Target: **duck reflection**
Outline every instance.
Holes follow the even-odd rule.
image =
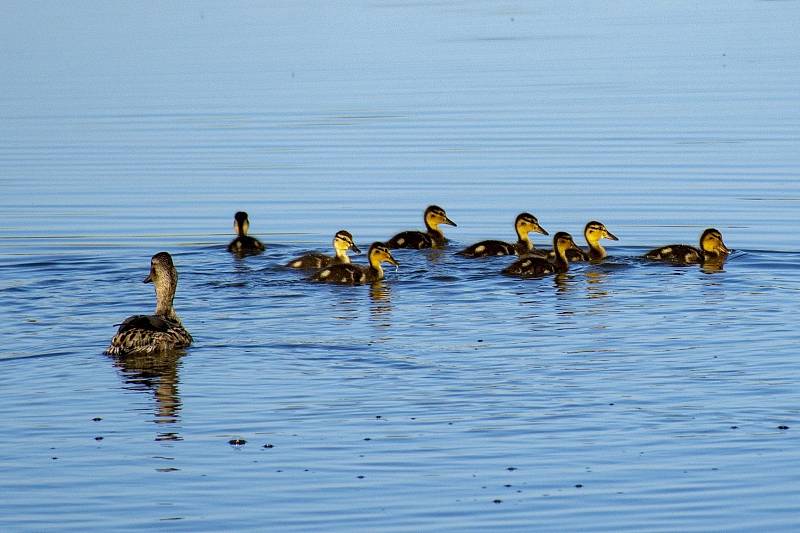
[[[709,274],[719,273],[724,272],[724,266],[726,257],[712,257],[714,258],[707,259],[700,267],[703,272]]]
[[[122,357],[113,357],[115,366],[121,373],[129,389],[153,393],[155,400],[155,424],[165,426],[163,431],[158,432],[155,441],[169,440],[176,441],[183,439],[176,431],[166,431],[172,425],[178,423],[180,419],[181,403],[178,387],[179,381],[178,368],[180,359],[184,353],[179,351],[152,355],[130,355]]]
[[[554,285],[556,290],[556,294],[560,296],[565,295],[572,289],[572,276],[567,273],[557,273],[554,277]]]
[[[588,298],[593,299],[604,298],[608,297],[608,292],[605,290],[604,285],[607,280],[607,272],[600,270],[589,270],[585,273],[587,284],[587,294]]]
[[[370,285],[369,293],[370,297],[370,317],[379,327],[391,327],[391,313],[392,309],[391,300],[391,291],[390,286],[386,284],[381,280]]]

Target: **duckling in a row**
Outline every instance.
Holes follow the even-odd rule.
[[[535,248],[529,237],[529,232],[535,232],[545,235],[549,235],[547,231],[541,227],[536,217],[529,213],[523,212],[516,217],[514,227],[518,237],[517,243],[512,243],[496,240],[487,240],[476,243],[456,254],[469,258],[475,258],[491,256],[518,255],[522,256],[531,252]]]
[[[227,248],[229,252],[242,256],[256,254],[263,252],[265,248],[264,244],[257,239],[248,235],[249,227],[249,221],[248,214],[243,211],[238,211],[234,217],[234,230],[238,236],[232,240]]]
[[[192,341],[192,337],[184,327],[173,306],[173,302],[178,282],[178,274],[170,254],[166,252],[159,252],[152,257],[149,275],[144,279],[144,283],[153,283],[156,295],[156,309],[154,315],[136,315],[129,317],[123,321],[105,353],[117,356],[139,353],[145,354],[158,353],[188,347]]]
[[[662,247],[649,251],[644,255],[647,259],[664,261],[679,264],[702,264],[716,262],[723,262],[727,257],[730,251],[723,242],[721,232],[713,228],[708,228],[701,234],[699,242],[699,248],[690,245],[680,244],[675,244]]]
[[[392,255],[389,249],[382,242],[374,242],[367,251],[368,265],[364,266],[351,264],[337,264],[323,268],[314,273],[311,279],[315,281],[344,284],[361,284],[374,282],[383,279],[384,273],[382,266],[383,261],[399,267],[399,264]]]
[[[545,258],[527,255],[521,258],[502,270],[502,273],[524,277],[535,277],[558,273],[564,273],[568,271],[569,267],[569,260],[567,256],[567,251],[576,249],[580,250],[575,243],[571,235],[565,232],[557,232],[553,238],[553,249],[556,251],[553,263]]]
[[[333,240],[334,256],[317,253],[306,254],[290,261],[285,265],[292,268],[305,269],[318,269],[338,264],[350,264],[350,259],[346,252],[351,249],[356,253],[361,253],[361,251],[354,242],[352,234],[345,230],[340,230],[335,235]]]
[[[570,262],[597,261],[601,260],[607,257],[607,253],[604,247],[600,244],[600,240],[606,238],[615,241],[620,240],[606,228],[601,222],[595,221],[589,221],[584,228],[584,236],[588,246],[588,252],[577,247],[568,249],[566,255]],[[555,261],[555,254],[554,250],[536,250],[531,253],[537,256],[546,258],[551,261]]]
[[[439,227],[442,224],[457,226],[456,223],[449,219],[444,209],[435,205],[431,205],[425,209],[424,214],[425,232],[417,231],[406,231],[399,233],[387,241],[384,245],[390,249],[405,248],[418,249],[443,247],[447,241]]]

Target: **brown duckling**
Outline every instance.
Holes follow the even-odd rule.
[[[367,254],[369,264],[365,266],[350,264],[337,264],[321,269],[314,273],[311,279],[315,281],[344,284],[361,284],[374,282],[383,279],[384,273],[381,264],[384,262],[397,266],[399,265],[392,255],[389,249],[381,242],[374,242],[370,247]]]
[[[536,217],[529,213],[523,212],[516,217],[514,225],[518,238],[517,243],[512,243],[496,240],[487,240],[476,243],[456,254],[469,258],[474,258],[490,256],[519,255],[524,255],[530,252],[535,248],[529,237],[529,232],[535,232],[545,235],[549,235],[547,231],[541,227]]]
[[[335,235],[333,240],[334,256],[317,253],[306,254],[290,261],[285,265],[292,268],[307,269],[318,269],[338,264],[350,264],[350,259],[346,252],[351,249],[356,253],[362,253],[356,245],[350,232],[343,230],[339,230]]]
[[[669,245],[652,250],[644,254],[647,259],[663,261],[679,264],[703,264],[707,262],[723,262],[727,257],[730,251],[723,242],[721,232],[713,228],[708,228],[701,234],[699,242],[699,248],[688,245],[680,244]]]
[[[595,221],[589,221],[584,228],[584,236],[588,246],[588,253],[580,248],[576,248],[567,250],[567,257],[570,262],[597,261],[604,259],[607,255],[605,248],[599,243],[600,239],[606,238],[611,240],[618,241],[619,239],[606,228],[601,222]],[[548,260],[555,261],[555,252],[552,250],[543,250]],[[545,257],[538,249],[532,253],[538,256]]]
[[[229,252],[239,255],[249,255],[261,253],[265,250],[265,246],[257,239],[248,235],[249,227],[249,221],[248,214],[243,211],[235,212],[234,223],[234,230],[238,235],[230,242],[227,248]]]
[[[571,249],[579,249],[570,234],[565,232],[558,232],[553,238],[553,247],[556,252],[554,263],[544,258],[533,256],[526,256],[519,259],[503,270],[502,273],[524,277],[537,277],[557,273],[564,273],[568,271],[569,265],[569,261],[567,255],[567,251]]]
[[[439,224],[444,224],[454,226],[458,225],[449,219],[444,209],[435,205],[430,205],[424,212],[424,221],[426,228],[426,232],[416,231],[405,231],[397,234],[386,242],[386,247],[391,249],[402,248],[422,249],[425,248],[439,248],[444,246],[447,241],[443,233],[439,228]]]
[[[168,252],[159,252],[151,258],[150,274],[144,279],[144,283],[154,283],[156,297],[156,307],[154,315],[135,315],[127,318],[120,325],[105,353],[117,356],[132,354],[147,354],[168,352],[172,350],[188,347],[192,341],[192,337],[184,327],[173,306],[173,302],[178,282],[178,273]]]

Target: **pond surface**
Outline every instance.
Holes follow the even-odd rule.
[[[0,10],[0,452],[0,528],[8,530],[181,530],[378,531],[595,530],[622,531],[797,530],[800,492],[800,371],[797,318],[800,289],[800,51],[796,37],[798,2],[455,2],[401,2],[234,4],[5,3]],[[452,244],[445,251],[397,251],[400,267],[374,286],[346,287],[315,284],[281,264],[307,250],[328,250],[335,230],[348,228],[361,246],[422,225],[421,212],[431,202],[443,206],[459,227],[445,228]],[[510,259],[466,260],[452,253],[483,238],[513,239],[512,219],[521,211],[532,211],[549,232],[570,231],[579,242],[584,223],[597,218],[620,238],[602,264],[575,265],[565,277],[522,280],[498,274]],[[142,284],[154,252],[170,251],[181,275],[175,306],[196,342],[184,355],[115,359],[102,354],[121,319],[154,309],[153,286]],[[646,263],[637,257],[658,244],[695,243],[702,229],[716,226],[734,251],[722,271]],[[237,259],[225,251],[235,210],[249,211],[252,232],[269,246],[263,255]]]

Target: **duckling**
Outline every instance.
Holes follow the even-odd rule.
[[[519,255],[524,255],[535,249],[528,235],[531,231],[545,235],[549,235],[547,231],[540,226],[536,217],[529,213],[523,212],[516,217],[514,226],[519,240],[514,244],[496,240],[487,240],[476,243],[456,254],[469,258],[474,258],[490,256]]]
[[[443,247],[447,241],[439,227],[440,224],[447,224],[455,227],[457,224],[450,220],[443,209],[435,205],[430,205],[424,212],[424,221],[426,228],[426,232],[414,231],[405,231],[397,234],[386,242],[386,247],[391,249],[402,248],[422,249],[425,248],[436,248]]]
[[[595,221],[589,221],[584,228],[584,236],[589,248],[588,253],[578,248],[571,249],[567,250],[567,257],[570,262],[596,261],[604,259],[607,255],[605,248],[599,243],[600,239],[607,238],[611,240],[618,241],[619,239],[609,231],[601,222]],[[555,252],[552,250],[545,250],[547,260],[555,261]],[[534,255],[545,257],[545,256],[534,253]]]
[[[647,259],[664,261],[679,264],[702,264],[708,262],[720,262],[725,260],[730,251],[723,242],[721,232],[713,228],[708,228],[701,234],[699,242],[700,247],[696,248],[690,245],[676,244],[662,247],[649,251],[644,255]]]
[[[313,274],[311,280],[324,282],[346,284],[361,284],[374,282],[383,279],[384,273],[381,264],[385,262],[398,266],[399,264],[394,258],[387,246],[380,242],[374,242],[370,247],[367,253],[369,264],[368,266],[364,266],[349,264],[336,264],[322,269]]]
[[[249,221],[248,214],[243,211],[235,212],[234,223],[234,229],[238,236],[230,242],[227,248],[229,252],[242,256],[256,254],[263,252],[265,248],[264,244],[257,239],[247,235],[249,228]]]
[[[184,327],[173,306],[178,279],[178,273],[168,252],[159,252],[152,257],[149,275],[144,279],[144,283],[153,283],[156,295],[156,309],[154,315],[136,315],[129,317],[123,321],[105,353],[111,355],[120,356],[132,354],[147,354],[168,352],[175,349],[188,347],[192,341],[192,337]]]
[[[555,261],[551,262],[544,258],[533,256],[526,256],[519,259],[503,270],[502,273],[511,275],[515,275],[525,277],[537,277],[557,273],[564,273],[568,271],[569,265],[569,261],[567,255],[567,251],[571,249],[579,249],[570,234],[565,232],[559,232],[553,236],[553,247],[556,252]]]
[[[331,256],[317,253],[306,254],[296,258],[287,263],[286,266],[293,268],[306,269],[318,269],[338,264],[350,264],[350,259],[346,252],[351,249],[356,253],[362,253],[353,240],[352,234],[345,230],[341,230],[334,235],[333,244],[335,255]]]

